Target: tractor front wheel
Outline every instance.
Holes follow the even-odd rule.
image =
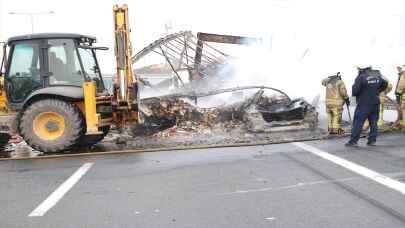
[[[73,147],[84,133],[83,122],[84,121],[80,111],[75,105],[58,99],[43,99],[30,104],[23,112],[19,126],[20,133],[26,142],[35,149],[44,152],[61,152],[69,149]]]

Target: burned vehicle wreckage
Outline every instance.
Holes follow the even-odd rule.
[[[317,125],[318,117],[315,107],[301,98],[292,99],[285,93],[279,89],[265,86],[258,86],[228,87],[228,82],[233,80],[231,67],[229,67],[228,61],[233,58],[211,44],[215,43],[243,45],[254,42],[260,42],[262,39],[235,36],[199,33],[195,37],[191,32],[187,31],[169,35],[154,42],[136,54],[132,59],[140,87],[141,95],[140,106],[143,123],[132,126],[130,131],[135,135],[152,135],[174,127],[187,131],[200,131],[204,129],[219,128],[223,130],[237,128],[256,133],[308,129],[314,129]],[[150,62],[160,58],[164,60],[159,63],[150,65]],[[155,56],[145,61],[149,54]]]

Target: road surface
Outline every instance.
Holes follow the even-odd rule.
[[[166,227],[354,227],[380,227],[405,228],[405,134],[391,134],[382,136],[377,147],[367,147],[363,141],[359,149],[348,149],[343,146],[345,139],[262,146],[174,151],[147,153],[10,161],[0,161],[0,227],[53,227]]]

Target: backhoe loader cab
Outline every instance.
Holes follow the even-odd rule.
[[[105,89],[98,64],[95,49],[107,49],[94,47],[95,38],[76,34],[35,34],[13,37],[8,40],[3,49],[3,58],[0,79],[0,129],[1,137],[5,140],[5,133],[18,133],[34,148],[46,152],[54,152],[66,150],[79,145],[91,145],[102,139],[108,131],[111,121],[112,114],[111,107],[111,97]],[[0,146],[4,144],[0,139]]]
[[[97,84],[97,91],[102,92],[104,88],[94,49],[91,45],[95,42],[95,38],[72,34],[37,34],[10,38],[7,43],[10,51],[7,63],[5,65],[5,83],[9,104],[22,105],[33,91],[50,87],[61,87],[68,86],[81,87],[85,81],[95,81]]]

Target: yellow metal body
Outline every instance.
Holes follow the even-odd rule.
[[[2,76],[0,72],[0,115],[4,115],[8,114],[7,103],[7,98],[4,85],[4,79],[3,74]]]
[[[114,78],[113,107],[114,110],[113,117],[115,123],[118,128],[122,128],[129,122],[138,122],[138,112],[134,108],[138,99],[137,94],[137,87],[135,75],[132,68],[132,63],[131,59],[132,55],[132,46],[130,40],[130,33],[128,11],[128,6],[125,4],[121,7],[114,5],[113,9],[114,21],[116,68],[116,74]]]
[[[6,43],[2,42],[0,42],[1,45],[2,43],[2,55],[3,53],[2,59],[0,63],[0,115],[10,115],[8,108],[7,96],[5,88],[4,78],[3,71],[3,67],[5,67],[7,60],[7,48]]]
[[[132,63],[131,59],[132,55],[132,46],[130,40],[130,33],[128,17],[128,7],[126,4],[119,8],[116,4],[113,8],[114,18],[115,45],[116,65],[116,77],[114,78],[115,88],[117,88],[117,94],[116,94],[118,103],[126,103],[131,101],[130,88],[135,80],[134,75],[132,68]]]
[[[44,112],[36,116],[33,122],[33,129],[36,135],[44,140],[53,140],[57,139],[63,135],[65,131],[66,126],[64,125],[66,124],[63,116],[55,112]]]
[[[95,82],[85,82],[84,84],[83,82],[84,98],[84,106],[85,110],[84,114],[85,116],[87,129],[86,130],[86,134],[99,134],[99,132],[100,114],[97,113],[96,106],[96,86]]]

